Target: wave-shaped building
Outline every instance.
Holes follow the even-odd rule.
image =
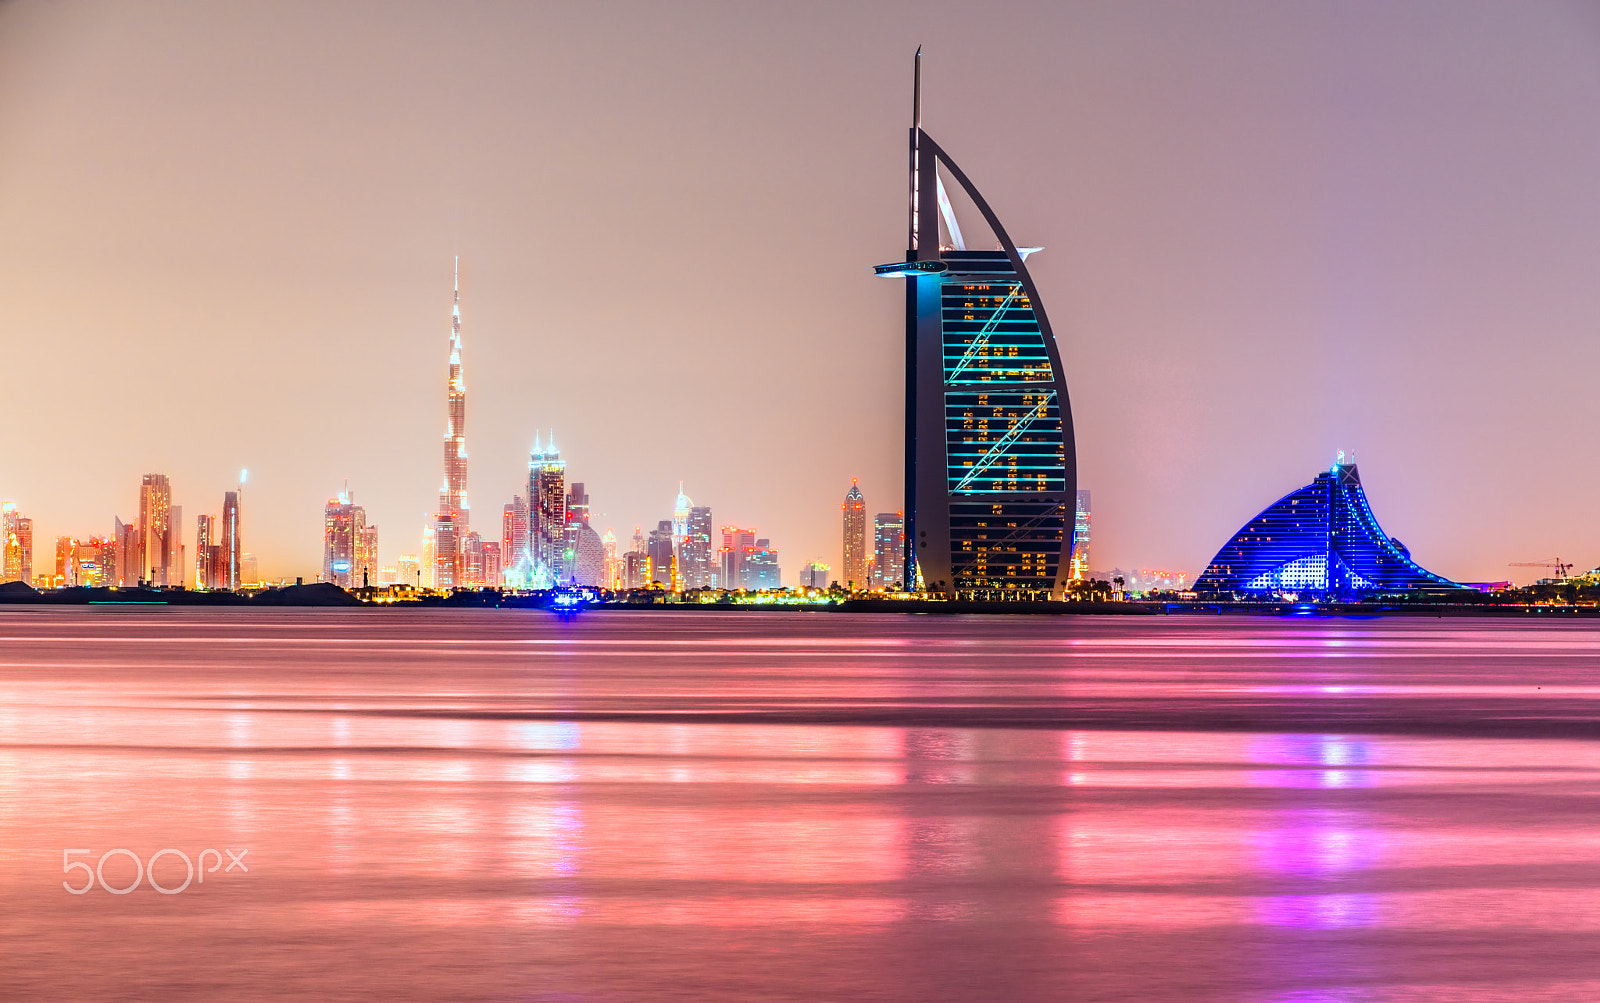
[[[1373,515],[1355,465],[1344,463],[1342,452],[1339,460],[1309,484],[1285,496],[1254,517],[1222,547],[1193,586],[1196,593],[1266,595],[1285,592],[1339,599],[1355,599],[1382,593],[1468,589],[1418,565],[1400,540],[1386,535]]]
[[[1039,248],[1018,248],[968,177],[920,127],[920,49],[910,152],[910,208],[907,261],[877,266],[877,274],[906,280],[906,587],[969,597],[1031,599],[1063,594],[1069,574],[1077,484],[1072,416],[1060,355],[1025,258]],[[968,249],[941,176],[941,169],[963,190],[993,233],[998,249]],[[945,223],[947,242],[941,240],[940,219]]]

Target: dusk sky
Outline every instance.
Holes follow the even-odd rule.
[[[346,482],[379,530],[382,563],[416,552],[441,482],[452,258],[460,254],[473,527],[498,539],[501,506],[525,483],[528,447],[553,427],[571,479],[586,482],[601,532],[669,519],[679,482],[718,522],[755,526],[780,549],[786,585],[812,557],[839,567],[841,498],[857,476],[872,513],[901,507],[903,287],[871,271],[903,254],[911,54],[925,49],[924,126],[982,190],[1018,243],[1046,248],[1029,261],[1060,343],[1076,421],[1080,485],[1094,492],[1093,567],[1200,569],[1240,523],[1348,450],[1359,465],[1377,517],[1428,569],[1464,582],[1540,576],[1506,564],[1558,555],[1586,569],[1600,563],[1595,377],[1600,370],[1600,4],[1585,2],[591,4],[8,2],[0,8],[0,494],[36,519],[35,568],[48,566],[55,536],[100,534],[136,515],[140,474],[170,474],[186,540],[248,466],[243,539],[267,576],[317,575],[323,503]]]

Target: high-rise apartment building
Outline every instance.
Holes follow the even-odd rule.
[[[440,513],[436,516],[429,544],[432,548],[433,566],[433,587],[442,591],[464,586],[461,576],[461,540],[457,534],[458,530],[453,516],[447,513]]]
[[[483,576],[482,586],[490,588],[498,588],[502,586],[504,578],[504,568],[500,541],[486,540],[481,542],[483,570]]]
[[[219,534],[221,569],[217,587],[232,590],[239,589],[242,581],[256,581],[254,570],[246,578],[242,564],[241,529],[241,511],[242,483],[240,490],[225,492]]]
[[[462,586],[469,588],[483,588],[486,573],[484,553],[484,545],[481,535],[475,531],[468,531],[461,547]]]
[[[135,525],[125,524],[118,518],[114,518],[114,527],[113,538],[117,554],[116,577],[112,583],[125,587],[136,585],[143,577],[138,568],[140,560],[138,549],[138,533]]]
[[[899,590],[904,587],[903,561],[905,549],[904,522],[902,513],[878,513],[874,520],[874,554],[872,587],[878,589]]]
[[[169,549],[171,494],[169,477],[163,474],[145,474],[142,480],[139,499],[137,567],[141,578],[155,585],[164,586],[168,584],[171,554]]]
[[[529,515],[528,543],[531,553],[530,583],[535,587],[548,587],[563,580],[563,557],[566,547],[566,515],[565,462],[554,444],[553,439],[547,447],[541,447],[537,439],[529,461],[528,503]]]
[[[857,481],[853,480],[842,506],[843,514],[843,553],[841,579],[847,589],[866,589],[870,585],[867,572],[866,527],[865,503]]]
[[[1076,506],[1073,544],[1071,552],[1069,574],[1070,580],[1083,580],[1087,578],[1089,571],[1091,531],[1091,497],[1089,489],[1077,489],[1076,494]]]
[[[0,508],[0,543],[3,547],[3,558],[0,562],[0,582],[21,581],[31,585],[33,576],[33,520],[20,514],[17,504],[7,502]]]
[[[169,529],[167,542],[168,560],[168,586],[183,588],[186,584],[187,559],[185,546],[182,539],[183,511],[182,506],[172,505],[169,510],[168,517]]]

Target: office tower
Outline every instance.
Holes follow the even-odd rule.
[[[713,525],[711,508],[705,506],[690,506],[686,514],[684,535],[680,538],[679,551],[679,564],[686,589],[713,587],[717,585],[717,576],[712,554],[712,537]]]
[[[138,548],[138,566],[141,577],[154,585],[163,586],[168,584],[171,557],[169,548],[171,493],[169,477],[163,474],[148,474],[143,476],[139,497]]]
[[[828,589],[830,582],[830,566],[818,560],[809,562],[801,567],[799,587],[805,588]]]
[[[481,542],[483,575],[482,586],[489,588],[500,588],[503,582],[504,568],[501,553],[501,542],[489,540]]]
[[[0,582],[21,581],[31,585],[33,576],[32,559],[32,542],[33,528],[32,519],[21,515],[16,504],[9,502],[0,507],[0,542],[3,546],[3,559],[0,563]]]
[[[1077,489],[1076,494],[1076,507],[1073,542],[1069,570],[1069,580],[1083,580],[1088,577],[1090,554],[1091,526],[1091,497],[1089,489]]]
[[[463,587],[461,576],[462,541],[458,535],[458,528],[454,521],[454,516],[447,513],[439,513],[435,518],[430,542],[433,548],[434,588],[444,590]]]
[[[642,532],[642,527],[636,525],[634,533],[631,539],[629,552],[636,553],[647,553],[647,545],[646,540]]]
[[[842,581],[847,589],[865,589],[869,587],[867,572],[865,501],[857,483],[854,479],[842,505],[843,515],[843,540]]]
[[[254,572],[248,577],[244,577],[241,561],[241,514],[242,484],[240,490],[225,492],[219,537],[222,566],[217,587],[230,590],[239,590],[242,581],[256,581]]]
[[[1377,594],[1423,590],[1458,591],[1467,588],[1424,569],[1414,561],[1406,547],[1379,527],[1368,502],[1355,464],[1345,464],[1342,451],[1330,470],[1319,472],[1311,483],[1285,496],[1252,518],[1220,549],[1194,585],[1196,593],[1264,596],[1283,591],[1337,600],[1358,599]]]
[[[898,591],[904,587],[903,561],[905,552],[904,541],[904,522],[902,513],[878,513],[874,520],[874,559],[872,588]]]
[[[907,575],[930,590],[974,596],[1004,590],[1017,599],[1064,595],[1070,565],[1072,518],[1069,508],[1076,494],[1076,455],[1068,391],[1056,341],[1025,259],[1035,248],[1018,248],[978,190],[921,126],[919,52],[910,136],[910,173],[907,260],[875,267],[876,274],[906,280],[905,507],[908,542],[915,556]],[[941,176],[941,169],[963,190],[981,214],[1001,250],[968,250]],[[940,217],[948,234],[941,239]]]
[[[119,518],[114,518],[114,538],[117,553],[116,580],[112,583],[126,587],[135,585],[141,580],[142,576],[137,567],[140,563],[137,528],[133,525],[123,523]]]
[[[252,553],[242,553],[239,562],[239,577],[241,586],[256,586],[262,584],[256,556]],[[226,554],[224,548],[219,546],[219,581],[225,580],[226,574]]]
[[[502,537],[501,546],[502,569],[519,573],[508,578],[524,582],[527,568],[531,560],[528,543],[529,514],[526,501],[521,494],[515,494],[511,503],[506,504],[503,509]]]
[[[756,539],[752,546],[746,549],[743,565],[743,587],[752,590],[769,590],[781,588],[781,570],[778,564],[778,549],[770,546],[770,541],[765,538]]]
[[[343,493],[328,500],[325,506],[324,533],[324,553],[321,580],[346,588],[351,587],[358,533],[356,526],[356,510],[360,507],[353,504],[348,493]]]
[[[214,542],[214,536],[216,529],[216,517],[203,514],[197,517],[195,545],[195,588],[200,589],[211,589],[216,587],[216,560],[217,548]]]
[[[661,520],[656,528],[650,531],[647,543],[647,550],[651,566],[651,579],[674,591],[678,590],[675,581],[677,574],[674,549],[673,524],[672,520]]]
[[[732,525],[721,527],[722,545],[719,551],[719,567],[718,571],[719,587],[728,590],[735,590],[743,587],[745,554],[755,545],[756,529],[742,529]]]
[[[451,587],[463,581],[460,548],[465,542],[470,529],[467,490],[467,470],[468,458],[465,433],[466,395],[461,357],[462,349],[459,289],[459,258],[457,258],[449,346],[447,410],[447,426],[443,445],[445,476],[435,523],[435,577],[448,579],[448,583],[435,586],[442,588]],[[440,532],[447,518],[448,531]]]
[[[417,555],[402,555],[398,557],[396,567],[396,582],[402,584],[414,587],[421,587],[421,564]]]
[[[541,447],[537,439],[529,461],[528,505],[529,513],[528,545],[531,552],[531,583],[533,587],[546,588],[563,580],[562,558],[565,550],[566,516],[565,464],[553,442],[547,447]]]
[[[362,515],[363,525],[356,541],[356,565],[352,572],[352,583],[358,587],[378,584],[379,579],[378,552],[378,528],[374,525],[365,525],[365,514],[363,510]]]

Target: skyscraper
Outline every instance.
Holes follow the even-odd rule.
[[[800,579],[799,584],[801,588],[808,588],[827,589],[830,584],[830,566],[819,560],[814,560],[803,565],[800,572]]]
[[[195,544],[195,587],[199,589],[211,589],[216,587],[217,579],[218,548],[214,542],[214,537],[216,530],[216,516],[202,514],[197,517],[197,524]]]
[[[721,527],[722,545],[718,552],[719,558],[718,578],[720,587],[729,590],[744,588],[746,555],[754,548],[756,540],[756,530],[752,528],[747,529],[729,525]]]
[[[244,576],[242,564],[241,528],[242,477],[240,490],[225,492],[222,514],[219,545],[222,564],[218,587],[233,590],[239,589]]]
[[[673,590],[678,588],[678,572],[675,561],[673,525],[672,520],[661,520],[656,529],[650,531],[647,546],[650,563],[651,580]]]
[[[32,550],[33,544],[33,520],[20,514],[17,504],[9,502],[0,507],[0,542],[3,546],[3,559],[0,563],[0,582],[21,581],[31,585],[33,574]]]
[[[530,519],[527,503],[523,495],[519,493],[513,496],[513,500],[503,507],[501,554],[503,578],[506,584],[518,587],[526,585],[532,561],[532,556],[528,534]]]
[[[322,580],[347,588],[352,587],[353,571],[356,565],[356,551],[364,526],[364,510],[353,503],[347,491],[327,501],[325,508],[324,533],[324,550]]]
[[[865,589],[869,587],[867,569],[865,501],[857,483],[854,479],[843,503],[843,549],[841,581],[847,589]]]
[[[711,509],[707,506],[692,506],[688,508],[685,526],[686,530],[679,544],[679,565],[685,588],[692,589],[715,586],[717,576],[712,557],[712,540],[713,522]]]
[[[181,506],[174,505],[169,508],[168,519],[169,528],[167,543],[167,551],[168,585],[181,588],[186,585],[186,552],[182,539],[182,527],[183,511]]]
[[[565,549],[566,515],[565,464],[553,442],[553,432],[552,441],[547,447],[541,447],[537,438],[529,462],[528,503],[529,514],[528,545],[531,552],[530,584],[536,587],[548,587],[562,580],[562,557]]]
[[[435,532],[435,563],[455,584],[461,580],[459,549],[470,529],[467,490],[467,470],[468,458],[465,431],[466,396],[461,355],[462,349],[459,289],[459,258],[457,258],[450,334],[447,403],[447,425],[443,446],[445,476],[437,518],[450,517],[450,532],[442,536]]]
[[[171,491],[169,478],[163,474],[145,474],[142,480],[139,499],[137,567],[140,577],[155,585],[167,585],[170,556],[169,546]]]
[[[134,586],[143,576],[137,567],[140,561],[138,549],[138,535],[136,526],[123,523],[119,518],[114,518],[114,527],[113,538],[117,553],[116,578],[110,583],[125,586]]]
[[[906,279],[905,508],[909,552],[907,576],[930,590],[970,595],[1006,590],[1014,597],[1063,595],[1069,571],[1077,464],[1070,405],[1059,351],[1025,258],[1038,248],[1018,248],[974,184],[921,127],[919,50],[910,135],[910,180],[907,260],[875,267],[877,275]],[[966,193],[1002,249],[968,250],[941,176],[941,169]]]
[[[462,586],[461,569],[461,541],[458,537],[453,514],[439,513],[436,517],[424,549],[431,553],[433,572],[432,588],[448,590]]]
[[[778,550],[770,545],[770,541],[765,538],[758,538],[745,551],[742,573],[742,587],[753,590],[772,589],[781,588],[781,570],[778,563]]]
[[[874,562],[872,588],[898,590],[903,588],[904,522],[902,513],[877,513],[874,522]]]
[[[356,563],[352,571],[352,584],[357,587],[377,584],[380,572],[378,554],[378,531],[376,525],[366,525],[363,510],[361,533],[356,542]]]
[[[1069,579],[1074,580],[1085,580],[1089,575],[1091,528],[1091,495],[1089,489],[1077,489],[1076,494],[1076,506],[1073,541],[1069,571]]]

